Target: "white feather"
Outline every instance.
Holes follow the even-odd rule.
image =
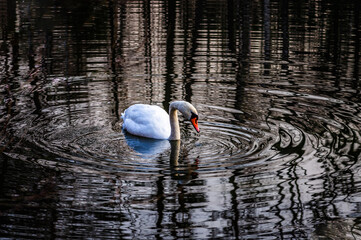
[[[170,125],[169,116],[167,112],[163,109],[159,107],[154,105],[140,104],[136,104],[131,106],[122,114],[123,124],[123,129],[130,133],[134,135],[150,138],[159,139],[168,139],[171,133],[171,129]]]

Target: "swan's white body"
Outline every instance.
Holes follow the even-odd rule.
[[[130,133],[134,135],[151,138],[158,139],[168,139],[171,133],[171,129],[170,125],[169,116],[166,111],[158,106],[154,105],[140,104],[135,104],[126,109],[122,117],[123,119],[123,128]]]
[[[176,140],[180,139],[180,132],[177,111],[178,110],[182,113],[187,120],[191,120],[192,123],[199,133],[198,122],[198,114],[195,108],[190,103],[183,101],[175,101],[170,104],[169,116],[165,110],[155,105],[139,104],[133,105],[126,109],[122,115],[123,123],[122,127],[128,132],[134,135],[150,138],[159,139],[163,139]]]

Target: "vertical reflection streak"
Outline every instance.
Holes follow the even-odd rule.
[[[284,181],[281,181],[276,185],[278,190],[278,195],[280,196],[278,201],[274,206],[273,208],[275,209],[275,217],[276,215],[279,219],[279,221],[275,223],[275,226],[278,230],[279,228],[279,237],[280,235],[283,240],[283,234],[284,236],[283,229],[283,223],[286,219],[282,216],[282,211],[281,206],[283,202],[286,198],[286,196],[284,193],[285,187],[282,185],[287,182],[287,180],[283,180]],[[276,176],[279,177],[277,178],[281,180],[283,179],[283,171],[287,168],[283,168],[278,170],[277,169]]]
[[[288,18],[289,14],[288,12],[289,4],[288,0],[282,0],[281,3],[281,12],[282,32],[282,55],[281,59],[287,62],[288,63],[282,64],[282,69],[287,70],[288,70],[289,50],[289,32],[288,30],[289,26],[289,22]]]
[[[46,69],[47,74],[53,74],[53,61],[50,59],[54,58],[52,57],[53,39],[53,35],[52,31],[48,30],[46,30],[45,35],[45,50],[44,57],[45,55],[44,64],[45,64],[44,69]]]
[[[337,91],[340,91],[340,87],[341,64],[340,66],[341,58],[341,50],[342,46],[341,41],[342,39],[340,35],[341,35],[340,16],[341,15],[340,10],[343,6],[341,6],[339,2],[337,2],[332,6],[334,7],[333,11],[332,11],[334,15],[333,19],[334,19],[332,28],[333,40],[333,51],[332,49],[333,57],[333,66],[332,73],[334,77],[335,75],[335,81],[334,81]]]
[[[151,100],[150,104],[152,104],[153,96],[153,92],[152,71],[153,73],[152,66],[152,31],[151,26],[152,28],[151,19],[151,6],[152,8],[151,0],[144,0],[143,3],[143,8],[144,34],[144,39],[145,37],[144,43],[145,51],[144,49],[145,66],[145,70],[146,80],[149,84],[150,94],[150,100]]]
[[[121,38],[121,32],[119,35],[117,34],[118,26],[117,22],[119,17],[121,17],[117,14],[119,13],[118,6],[118,1],[114,2],[113,0],[109,0],[108,6],[109,10],[109,19],[110,25],[109,23],[111,41],[110,42],[110,52],[111,50],[110,57],[111,55],[110,60],[112,75],[111,77],[113,86],[112,87],[113,92],[114,108],[113,112],[114,111],[116,119],[116,121],[120,121],[119,108],[118,87],[118,82],[116,78],[117,77],[116,64],[117,51],[118,47],[117,44],[117,40],[120,36]]]
[[[290,166],[288,170],[288,175],[289,179],[293,179],[289,182],[291,196],[290,197],[291,204],[290,209],[293,215],[292,224],[296,227],[294,228],[299,228],[303,223],[303,204],[301,198],[301,193],[299,183],[299,177],[297,173],[297,169],[299,168],[298,164],[300,164],[298,162],[302,161],[302,159],[299,154],[294,159],[290,161]]]
[[[115,62],[116,57],[116,50],[117,46],[116,45],[117,41],[116,40],[118,36],[117,33],[117,11],[116,4],[113,0],[109,0],[108,5],[109,17],[109,21],[110,41],[110,68],[113,74],[117,73],[116,72],[116,65],[115,67],[116,61]]]
[[[244,82],[249,76],[249,67],[250,41],[250,25],[251,21],[250,12],[250,8],[251,1],[247,0],[243,0],[237,4],[237,12],[238,12],[237,16],[238,20],[237,20],[239,28],[238,31],[238,45],[236,58],[237,62],[236,78],[236,82],[235,109],[239,109],[241,108],[244,96]],[[241,120],[238,114],[235,119]]]
[[[264,66],[264,75],[269,75],[270,73],[270,69],[271,65],[270,65],[269,61],[271,57],[271,25],[270,6],[270,0],[264,0],[264,20],[263,18],[264,24],[264,57],[265,61]]]
[[[231,196],[231,202],[233,213],[232,222],[232,226],[234,234],[235,239],[239,239],[239,226],[238,224],[240,215],[239,212],[238,208],[237,191],[239,188],[239,187],[236,181],[236,176],[235,171],[232,176],[229,178],[229,182],[232,184],[233,188],[230,192]]]
[[[172,89],[174,82],[174,40],[175,34],[176,6],[175,1],[164,1],[166,20],[165,26],[166,28],[166,59],[165,80],[165,84],[164,88],[165,94],[163,104],[165,110],[169,109],[169,104],[172,100],[173,93]]]
[[[354,29],[355,34],[354,32],[355,37],[354,44],[354,79],[353,81],[354,85],[354,89],[358,89],[358,93],[360,91],[355,85],[359,86],[359,82],[360,78],[359,74],[360,54],[361,36],[360,31],[361,33],[360,24],[360,11],[361,5],[360,1],[355,1],[354,12],[354,22],[355,20]]]
[[[184,81],[183,85],[184,85],[185,94],[184,99],[189,102],[191,102],[192,94],[193,96],[192,90],[192,86],[194,82],[193,75],[195,68],[195,61],[194,59],[198,44],[197,45],[198,37],[198,33],[200,28],[203,15],[203,9],[204,5],[202,0],[197,0],[194,5],[193,9],[191,9],[194,13],[194,19],[192,22],[195,24],[192,27],[190,35],[191,39],[190,40],[191,46],[190,44],[189,51],[186,43],[188,38],[185,35],[185,50],[184,57],[185,55],[184,70]],[[187,3],[187,5],[185,5],[187,13],[190,10]],[[189,24],[186,24],[185,32],[187,33]],[[189,18],[184,20],[188,22]]]
[[[164,187],[163,183],[165,179],[165,177],[161,171],[159,176],[156,182],[157,190],[157,200],[156,204],[157,208],[157,213],[158,217],[156,223],[157,231],[156,238],[159,239],[161,238],[160,234],[161,234],[163,228],[162,225],[164,214],[164,209],[165,207],[164,202],[165,198],[164,191]]]
[[[233,53],[236,53],[236,41],[235,34],[236,34],[234,30],[236,29],[235,25],[237,24],[235,14],[234,15],[235,10],[239,10],[239,5],[238,1],[234,2],[234,0],[229,0],[227,3],[227,22],[228,42],[228,46],[229,50]]]
[[[33,31],[31,27],[31,19],[30,21],[31,13],[31,7],[29,6],[28,5],[27,14],[29,16],[27,29],[28,39],[28,51],[27,55],[28,59],[28,64],[29,70],[33,70],[35,66],[34,54],[33,37]]]
[[[112,84],[114,103],[114,111],[117,121],[121,120],[120,119],[119,108],[119,86],[123,83],[122,79],[122,75],[124,62],[122,58],[123,48],[123,42],[124,38],[123,37],[124,24],[125,14],[125,4],[119,1],[109,0],[110,25],[111,43],[110,49],[111,53],[111,57],[110,61],[112,73],[111,78],[112,76]]]

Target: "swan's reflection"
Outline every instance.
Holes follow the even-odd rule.
[[[189,162],[184,166],[180,166],[180,163],[182,159],[180,161],[181,140],[173,140],[171,141],[170,142],[171,146],[170,161],[171,175],[172,179],[177,180],[179,184],[185,184],[189,181],[196,178],[199,174],[195,171],[198,169],[198,162],[199,162],[198,158],[195,159],[193,164]],[[188,154],[182,154],[183,156]]]
[[[124,135],[128,146],[138,153],[143,158],[149,158],[150,156],[159,155],[159,154],[164,152],[170,148],[170,144],[168,140],[162,140],[146,138],[137,136],[130,134],[125,131],[124,130]]]
[[[170,160],[169,158],[171,174],[172,179],[177,180],[181,185],[197,177],[197,172],[195,171],[198,167],[198,158],[195,159],[193,164],[184,158],[188,155],[185,147],[181,155],[181,140],[161,140],[146,138],[141,137],[129,134],[125,131],[124,133],[126,141],[129,147],[138,153],[139,153],[140,157],[145,158],[154,157],[170,149]],[[180,155],[183,157],[180,159]]]

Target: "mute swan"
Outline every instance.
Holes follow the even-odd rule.
[[[164,109],[154,105],[138,104],[133,105],[126,109],[122,115],[123,123],[123,129],[134,135],[150,138],[157,139],[180,140],[180,131],[177,112],[178,109],[188,121],[189,119],[197,132],[199,132],[198,121],[198,115],[197,111],[193,105],[185,101],[175,101],[170,104],[169,111],[169,116]]]

